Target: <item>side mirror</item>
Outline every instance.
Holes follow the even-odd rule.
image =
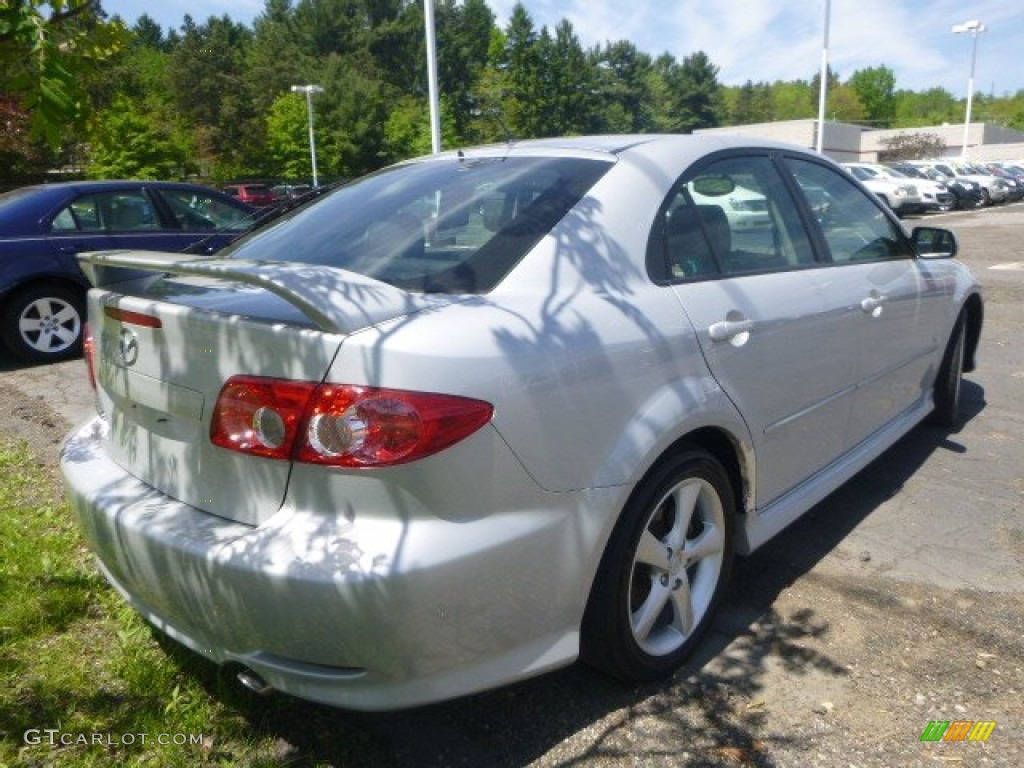
[[[911,236],[917,250],[918,255],[922,258],[954,258],[958,252],[958,245],[956,237],[952,231],[935,227],[922,226],[913,228]]]

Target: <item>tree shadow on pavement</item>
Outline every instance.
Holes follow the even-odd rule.
[[[773,606],[778,596],[817,565],[881,504],[896,494],[933,453],[940,450],[965,451],[954,433],[923,425],[912,431],[885,454],[753,555],[737,562],[729,592],[714,628],[695,656],[671,679],[643,686],[626,686],[611,681],[579,664],[518,684],[440,704],[392,713],[354,713],[276,695],[264,700],[243,692],[229,678],[228,671],[189,662],[187,650],[172,651],[183,665],[195,671],[210,690],[245,717],[256,734],[277,737],[280,764],[292,766],[519,766],[531,764],[550,766],[615,765],[775,766],[772,749],[788,738],[787,748],[800,748],[799,736],[762,736],[764,717],[753,705],[764,688],[769,663],[792,675],[818,674],[841,679],[849,673],[840,662],[806,646],[808,639],[826,637],[832,628],[811,606],[784,616]],[[983,389],[972,382],[964,382],[965,420],[973,419],[985,406]]]

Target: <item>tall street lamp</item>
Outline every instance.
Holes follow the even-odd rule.
[[[816,143],[816,150],[820,155],[823,151],[828,71],[828,56],[830,9],[830,0],[825,1],[824,30],[819,89],[818,122],[818,129]]]
[[[314,188],[318,187],[318,180],[314,126],[314,117],[312,99],[313,93],[322,93],[325,89],[318,85],[313,85],[291,85],[291,92],[301,92],[306,94],[308,117],[308,123],[312,170],[312,183]]]
[[[441,151],[441,133],[437,65],[436,40],[433,0],[424,0],[424,10],[427,57],[429,107],[432,143],[432,151],[435,155]]]
[[[968,85],[964,134],[962,149],[962,157],[966,159],[968,155],[968,147],[969,133],[974,87],[974,80],[978,35],[986,31],[986,27],[977,20],[971,20],[952,27],[952,32],[958,34],[970,33],[973,38],[971,64]]]

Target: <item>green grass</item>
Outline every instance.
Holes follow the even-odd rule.
[[[39,463],[26,446],[9,441],[0,442],[0,600],[0,767],[27,766],[230,766],[313,765],[320,761],[297,755],[281,738],[296,718],[326,717],[315,708],[290,699],[257,700],[241,691],[214,665],[170,642],[161,640],[106,584],[79,535],[55,470]],[[160,739],[187,743],[160,744]],[[51,737],[44,729],[59,729]]]

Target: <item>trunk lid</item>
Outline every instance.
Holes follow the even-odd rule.
[[[221,388],[231,376],[242,374],[306,381],[322,381],[347,334],[439,303],[438,297],[421,297],[340,269],[302,265],[233,263],[229,260],[210,261],[165,254],[108,252],[82,255],[83,268],[98,288],[89,292],[89,323],[92,331],[99,406],[107,423],[106,450],[117,463],[158,491],[206,512],[256,526],[278,511],[286,492],[291,463],[225,450],[212,444],[209,435],[211,416]],[[160,274],[140,278],[140,270],[158,270]]]

